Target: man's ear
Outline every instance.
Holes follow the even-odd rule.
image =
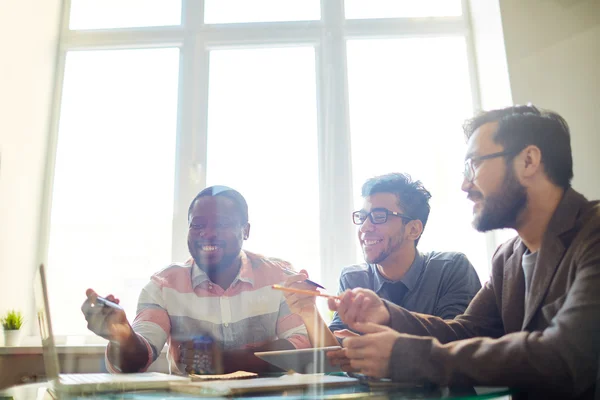
[[[250,232],[250,223],[246,223],[246,224],[243,230],[243,239],[246,240],[249,238]]]
[[[413,220],[408,223],[406,229],[406,237],[411,240],[415,241],[419,239],[419,238],[423,232],[424,227],[422,221],[418,220]]]
[[[521,159],[520,161],[522,168],[519,168],[523,178],[530,178],[534,176],[538,171],[542,170],[542,156],[541,151],[536,145],[530,145],[523,149],[520,155]]]

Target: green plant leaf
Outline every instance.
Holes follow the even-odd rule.
[[[0,319],[0,323],[2,324],[4,330],[17,330],[21,328],[23,324],[24,319],[20,311],[11,310],[6,313],[4,317]]]

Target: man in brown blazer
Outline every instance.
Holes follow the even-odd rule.
[[[556,113],[542,112],[532,106],[517,106],[481,114],[465,125],[468,142],[463,190],[474,203],[474,227],[481,231],[504,228],[515,228],[519,236],[499,246],[493,258],[491,277],[463,314],[451,321],[411,312],[380,299],[372,292],[362,289],[344,292],[340,300],[328,303],[352,329],[365,333],[359,337],[347,333],[342,353],[332,354],[334,360],[345,366],[374,377],[389,377],[397,381],[430,382],[442,385],[463,384],[508,386],[521,389],[521,394],[529,398],[593,398],[600,354],[600,202],[591,202],[570,187],[572,164],[569,129],[565,121]]]

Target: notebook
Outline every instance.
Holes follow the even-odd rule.
[[[88,374],[59,374],[60,370],[59,361],[54,338],[50,316],[46,276],[43,263],[41,264],[35,274],[34,291],[37,318],[42,342],[44,361],[47,378],[51,385],[49,389],[58,394],[81,394],[95,392],[135,391],[135,390],[168,389],[172,382],[190,382],[189,378],[159,373],[110,374],[106,373]]]

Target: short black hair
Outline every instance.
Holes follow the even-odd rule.
[[[539,109],[531,104],[526,106],[519,105],[500,109],[483,112],[473,118],[466,121],[463,127],[467,140],[472,136],[475,130],[487,123],[498,122],[498,127],[493,137],[496,143],[503,145],[505,151],[510,152],[515,156],[506,157],[506,163],[510,162],[516,155],[529,145],[535,145],[540,149],[545,172],[552,183],[565,189],[570,187],[573,176],[573,165],[569,127],[565,119],[555,112]]]
[[[244,197],[237,191],[229,187],[221,185],[214,185],[216,186],[211,186],[204,189],[195,196],[190,205],[188,211],[188,221],[196,201],[200,198],[203,197],[222,196],[231,199],[235,204],[241,216],[241,223],[244,224],[248,223],[248,206]]]
[[[430,211],[429,199],[431,198],[431,194],[423,185],[421,181],[413,181],[409,174],[401,173],[391,173],[374,177],[369,179],[363,184],[361,193],[363,198],[378,193],[391,193],[397,196],[399,206],[403,212],[412,218],[420,220],[424,228],[427,222]],[[420,238],[414,243],[417,244]]]

